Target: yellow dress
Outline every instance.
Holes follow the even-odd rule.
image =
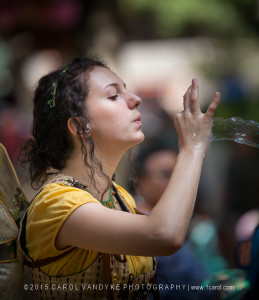
[[[80,206],[90,202],[101,203],[86,191],[75,187],[66,185],[61,182],[55,181],[47,184],[35,198],[28,209],[26,228],[26,246],[29,256],[34,260],[40,260],[49,257],[54,257],[69,250],[72,246],[65,249],[59,250],[55,247],[55,239],[62,225],[71,214]],[[64,256],[48,265],[41,267],[41,270],[46,274],[52,276],[63,276],[76,274],[88,268],[94,262],[98,255],[98,252],[88,250],[79,248],[76,248]],[[133,256],[126,255],[130,275],[132,273],[135,277],[147,272],[153,270],[153,258],[149,257]],[[116,184],[114,184],[123,199],[132,213],[135,213],[135,202],[131,195],[124,189]]]

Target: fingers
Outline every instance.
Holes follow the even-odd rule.
[[[191,94],[191,87],[190,85],[183,97],[183,99],[184,101],[183,100],[184,111],[189,111],[190,96]]]
[[[184,111],[186,112],[197,113],[201,113],[199,99],[199,86],[198,79],[194,78],[191,85],[187,90],[183,98],[184,98],[183,104],[184,106]],[[214,97],[206,112],[206,116],[212,118],[218,105],[220,98],[220,94],[221,93],[217,92]]]
[[[207,116],[211,118],[212,118],[219,103],[220,97],[220,93],[218,92],[216,92],[212,101],[207,110],[206,115]]]
[[[199,113],[201,112],[200,108],[199,99],[199,84],[197,79],[195,77],[192,81],[191,90],[190,102],[189,107],[191,112],[194,113]]]

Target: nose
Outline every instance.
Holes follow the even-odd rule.
[[[128,107],[131,109],[137,108],[141,103],[142,101],[142,99],[138,96],[133,93],[129,92],[128,95]]]

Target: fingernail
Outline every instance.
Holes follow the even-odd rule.
[[[195,78],[193,78],[192,82],[195,86],[196,85],[198,84],[198,80]]]

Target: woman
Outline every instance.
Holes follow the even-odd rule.
[[[201,114],[198,97],[198,81],[194,78],[184,97],[184,111],[176,115],[174,120],[179,140],[179,153],[174,171],[168,186],[160,200],[148,216],[136,214],[134,200],[123,188],[112,182],[112,176],[123,154],[131,147],[143,141],[141,118],[138,108],[141,102],[140,98],[127,90],[123,81],[101,62],[88,59],[76,59],[67,67],[44,76],[39,82],[34,98],[34,109],[33,138],[29,144],[28,161],[30,161],[30,172],[33,184],[47,179],[49,170],[59,170],[48,179],[32,202],[23,223],[27,234],[22,235],[21,242],[26,253],[34,285],[38,283],[43,286],[35,292],[40,297],[60,299],[79,299],[86,296],[99,299],[128,298],[144,299],[153,281],[155,269],[155,263],[152,257],[172,254],[180,248],[183,242],[193,210],[203,159],[208,146],[213,116],[219,101],[219,93],[216,93],[206,113]],[[63,288],[57,289],[62,282]]]

